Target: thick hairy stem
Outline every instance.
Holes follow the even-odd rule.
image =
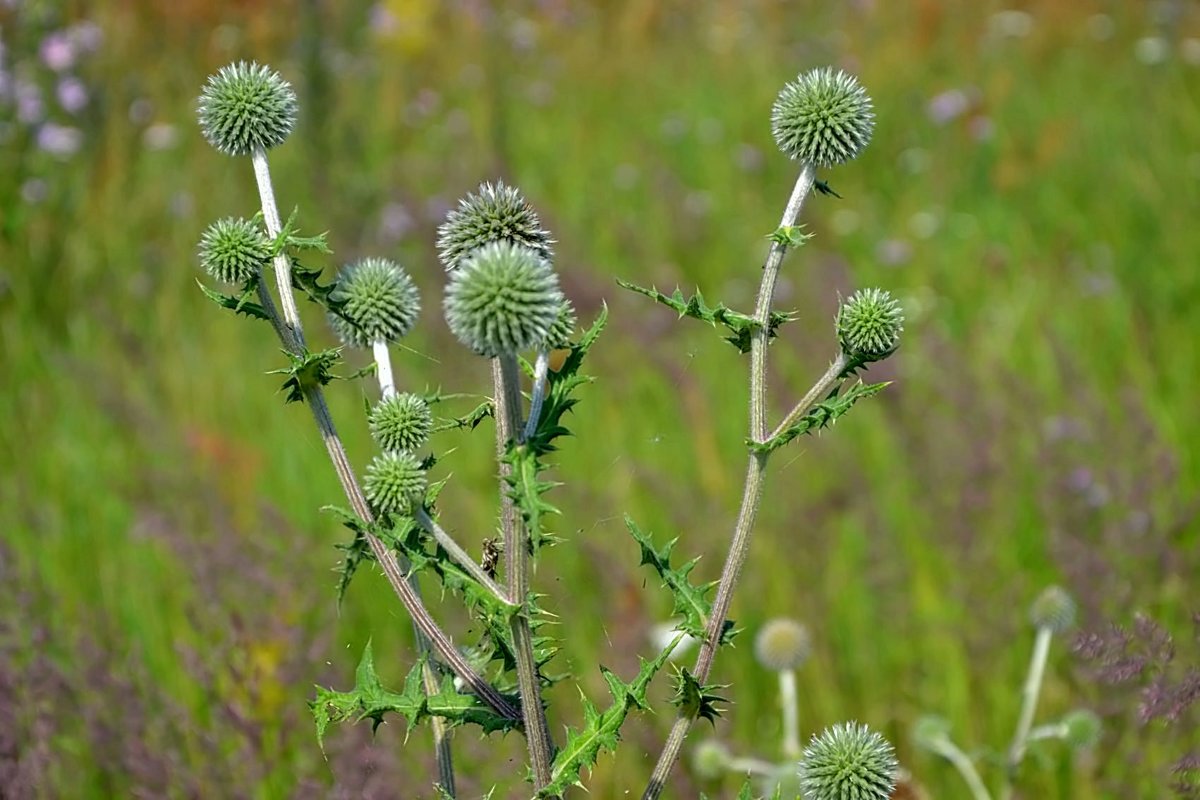
[[[528,605],[529,583],[529,549],[528,532],[509,494],[506,480],[511,472],[503,457],[511,443],[519,444],[522,437],[519,374],[515,354],[505,354],[493,360],[493,374],[495,386],[495,413],[501,485],[501,516],[503,532],[506,575],[509,601],[519,606],[521,610],[512,616],[511,626],[524,725],[536,790],[542,790],[551,780],[553,749],[541,696],[541,688],[534,657]]]
[[[748,553],[755,520],[761,500],[765,468],[770,453],[751,452],[739,514],[711,613],[693,672],[696,679],[702,684],[707,681],[722,634],[734,591]],[[765,262],[754,315],[757,324],[751,337],[749,398],[750,418],[749,431],[751,440],[761,443],[767,439],[767,353],[771,307],[778,273],[788,246],[774,239]],[[679,758],[693,719],[688,716],[678,716],[643,794],[643,800],[654,800],[662,794],[669,776]],[[779,228],[795,225],[806,197],[813,187],[816,172],[811,164],[804,164],[782,216]]]
[[[519,713],[503,696],[474,670],[425,608],[415,584],[406,579],[406,567],[402,567],[395,555],[377,536],[367,533],[368,544],[387,579],[410,615],[415,629],[418,646],[424,652],[430,649],[486,703],[502,716],[516,720]],[[304,389],[304,398],[312,413],[340,482],[355,514],[365,523],[371,524],[374,518],[347,457],[320,386],[309,386]],[[260,283],[260,295],[285,348],[295,354],[302,354],[306,348],[302,325],[292,289],[290,265],[286,253],[282,252],[273,259],[283,313],[281,320],[265,287]],[[267,233],[273,238],[280,236],[282,227],[265,152],[259,147],[251,155]],[[440,779],[447,790],[453,791],[453,769],[445,725],[435,720],[434,731]],[[438,690],[436,675],[428,663],[422,678],[427,692]]]

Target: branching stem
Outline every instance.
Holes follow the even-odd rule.
[[[418,508],[415,513],[415,518],[419,525],[426,530],[454,561],[478,582],[485,587],[498,599],[507,604],[511,604],[508,596],[504,589],[492,579],[482,567],[460,546],[454,538],[432,519],[424,508]]]
[[[936,752],[951,762],[970,789],[973,800],[991,800],[991,796],[969,756],[965,753],[952,741],[947,738],[941,738],[936,744]]]
[[[1034,647],[1029,668],[1022,692],[1022,704],[1016,730],[1008,754],[1006,766],[1006,776],[1001,796],[1007,798],[1011,797],[1013,783],[1018,768],[1024,757],[1040,693],[1053,632],[1050,628],[1043,626],[1037,629]]]
[[[752,451],[749,458],[740,510],[727,557],[693,673],[699,683],[706,684],[723,632],[733,594],[748,553],[755,520],[761,501],[765,468],[769,457],[769,452]],[[754,315],[757,324],[751,336],[750,407],[750,439],[761,444],[768,439],[767,376],[767,354],[770,314],[777,277],[788,246],[781,241],[773,240],[765,263]],[[679,758],[693,719],[682,715],[677,717],[643,795],[643,800],[656,800],[664,791],[667,779]],[[781,219],[780,227],[793,226],[816,179],[812,164],[803,165]]]

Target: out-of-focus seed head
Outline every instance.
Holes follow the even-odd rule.
[[[1076,605],[1073,599],[1062,587],[1052,586],[1045,589],[1034,602],[1030,610],[1030,618],[1035,627],[1040,629],[1045,628],[1056,634],[1062,633],[1074,626],[1076,615]]]
[[[1065,731],[1064,740],[1073,748],[1079,750],[1092,748],[1099,742],[1102,729],[1101,719],[1094,712],[1084,709],[1078,709],[1067,714],[1062,720]]]
[[[811,638],[806,627],[797,621],[786,618],[777,618],[769,621],[760,628],[754,642],[754,652],[759,663],[769,670],[780,671],[796,669],[808,658],[811,652]]]

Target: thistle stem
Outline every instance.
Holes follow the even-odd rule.
[[[701,684],[706,683],[722,636],[733,593],[748,553],[755,520],[762,496],[764,474],[769,452],[751,451],[739,514],[711,613],[693,672],[695,679]],[[788,246],[780,241],[773,240],[764,266],[754,317],[757,324],[751,335],[751,363],[749,393],[750,440],[760,443],[766,441],[768,432],[767,412],[767,353],[771,305],[780,267]],[[643,795],[643,800],[656,800],[664,791],[667,780],[679,757],[694,718],[682,715],[677,717]],[[804,163],[782,216],[779,227],[793,226],[816,179],[813,165]]]
[[[1037,629],[1034,647],[1029,668],[1022,692],[1022,705],[1014,737],[1008,753],[1005,782],[1001,796],[1005,798],[1011,797],[1013,781],[1026,750],[1040,692],[1053,632],[1049,627],[1042,626]]]
[[[469,664],[425,608],[414,580],[410,582],[395,554],[375,535],[368,532],[365,539],[390,584],[411,617],[419,650],[425,653],[429,648],[484,701],[499,714],[509,719],[518,719],[518,711]],[[304,398],[311,411],[339,480],[355,514],[367,525],[374,523],[374,517],[349,462],[320,387],[316,385],[304,386]],[[284,318],[275,327],[285,348],[296,356],[307,350],[302,325],[292,288],[290,264],[286,252],[281,251],[273,260]],[[268,236],[277,238],[282,230],[265,151],[257,147],[252,153],[252,161]],[[447,729],[444,722],[435,719],[434,736],[439,775],[443,788],[453,794],[454,786],[453,764]],[[433,665],[427,660],[422,672],[426,693],[436,693],[438,687]],[[261,294],[269,295],[263,286]]]
[[[454,538],[432,519],[423,507],[416,510],[415,519],[435,540],[460,567],[495,596],[498,600],[511,605],[506,591],[494,581],[480,565],[458,544]]]
[[[510,445],[519,445],[523,438],[518,368],[515,354],[507,353],[493,359],[493,373],[495,392],[496,443],[501,485],[501,518],[504,542],[505,567],[509,601],[521,609],[511,617],[511,624],[521,706],[535,789],[540,791],[551,782],[553,749],[541,696],[541,688],[534,658],[529,613],[529,540],[528,533],[509,493],[506,481],[512,471],[504,458]]]
[[[778,770],[777,766],[761,759],[750,757],[733,757],[726,763],[726,769],[730,772],[746,775],[773,776]]]
[[[799,734],[797,685],[795,671],[791,669],[785,669],[778,672],[783,732],[783,742],[782,749],[786,758],[792,761],[798,760],[802,754]]]
[[[952,741],[947,738],[942,738],[937,743],[936,752],[951,762],[970,789],[973,800],[991,800],[991,796],[969,756],[965,753]]]
[[[840,378],[848,363],[848,357],[840,351],[826,372],[810,389],[779,424],[771,432],[767,437],[768,441],[781,435],[798,422],[819,399],[826,394]]]
[[[373,344],[373,354],[376,365],[377,376],[382,398],[386,400],[393,397],[397,394],[388,344],[385,340],[376,340]]]
[[[549,351],[544,349],[538,352],[535,363],[529,417],[526,423],[522,437],[523,442],[529,440],[536,432],[545,398],[549,368]]]

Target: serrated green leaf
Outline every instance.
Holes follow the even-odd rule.
[[[205,296],[221,307],[249,317],[253,319],[270,320],[269,315],[260,304],[247,300],[255,291],[255,287],[246,287],[240,295],[235,296],[221,293],[207,287],[204,283],[197,279],[197,284]]]
[[[717,704],[727,702],[727,698],[716,693],[720,690],[728,687],[725,685],[701,685],[688,669],[682,667],[676,667],[676,693],[671,702],[680,709],[680,714],[690,719],[704,718],[714,724],[721,711]]]
[[[538,793],[538,797],[559,796],[571,786],[581,785],[580,777],[583,770],[593,768],[601,752],[615,750],[620,738],[620,730],[632,709],[648,709],[647,691],[651,681],[666,663],[670,650],[666,649],[651,661],[640,659],[641,665],[638,675],[632,682],[626,683],[614,673],[602,666],[601,671],[614,701],[603,713],[585,696],[581,697],[584,713],[583,727],[578,730],[568,730],[566,743],[555,756],[551,771],[551,782]]]
[[[654,289],[648,289],[618,278],[617,283],[623,288],[646,296],[676,311],[681,317],[685,316],[708,322],[714,326],[722,325],[732,333],[724,339],[744,354],[750,351],[752,335],[761,326],[753,317],[731,310],[723,304],[709,307],[700,292],[686,299],[679,289],[669,296]],[[797,318],[793,312],[771,312],[768,321],[768,338],[775,338],[779,326]]]
[[[800,435],[809,434],[831,426],[861,399],[875,395],[884,389],[889,383],[864,384],[860,382],[852,385],[842,394],[844,384],[833,389],[824,401],[817,404],[794,424],[777,436],[760,443],[747,439],[747,446],[754,452],[771,452],[789,443]]]
[[[386,690],[378,676],[373,659],[372,646],[368,641],[356,671],[356,685],[350,692],[343,692],[317,687],[317,695],[310,705],[317,731],[318,742],[323,751],[324,737],[330,723],[356,722],[369,718],[375,731],[389,713],[400,714],[412,728],[429,717],[441,717],[450,725],[473,724],[479,726],[484,733],[505,732],[519,727],[520,721],[502,717],[473,695],[461,693],[455,690],[452,677],[444,676],[437,694],[425,695],[422,679],[423,660],[418,662],[407,674],[402,692]],[[507,698],[514,703],[520,702],[511,693]]]
[[[767,236],[772,242],[783,247],[788,247],[795,248],[804,245],[809,239],[813,238],[813,234],[804,232],[804,225],[788,225],[781,226]]]
[[[527,440],[526,446],[539,457],[555,450],[554,439],[572,434],[562,423],[563,416],[574,407],[579,400],[574,395],[576,389],[593,381],[592,377],[580,374],[584,359],[606,325],[608,312],[605,304],[600,313],[578,342],[571,345],[568,353],[559,370],[548,372],[546,392],[539,420],[533,435]]]
[[[659,575],[664,586],[671,592],[674,602],[672,614],[683,618],[677,628],[700,640],[704,640],[712,603],[707,597],[716,585],[716,581],[698,585],[692,584],[689,575],[699,561],[698,557],[686,562],[678,567],[671,567],[671,556],[678,539],[673,539],[661,548],[656,547],[651,536],[640,529],[630,516],[625,516],[625,523],[631,535],[639,545],[641,556],[640,565],[648,565]],[[728,643],[733,637],[733,622],[727,619],[723,629],[720,645]]]
[[[280,388],[286,394],[285,402],[302,402],[305,394],[309,389],[326,385],[338,376],[332,375],[332,369],[341,359],[340,347],[317,352],[306,351],[300,354],[283,351],[290,363],[289,367],[282,369],[269,371],[268,374],[280,374],[288,376]]]
[[[508,493],[522,517],[529,534],[531,552],[536,556],[542,546],[554,543],[554,537],[546,532],[542,525],[543,516],[561,513],[558,509],[543,500],[543,495],[560,483],[539,480],[539,474],[544,468],[530,446],[509,446],[502,460],[510,466],[510,474],[504,479],[508,486]]]
[[[348,510],[334,506],[325,506],[320,509],[337,515],[343,525],[353,532],[353,539],[347,544],[335,544],[336,548],[342,550],[345,554],[340,566],[337,590],[337,603],[340,608],[351,580],[361,563],[375,560],[366,537],[367,528],[359,518]]]

